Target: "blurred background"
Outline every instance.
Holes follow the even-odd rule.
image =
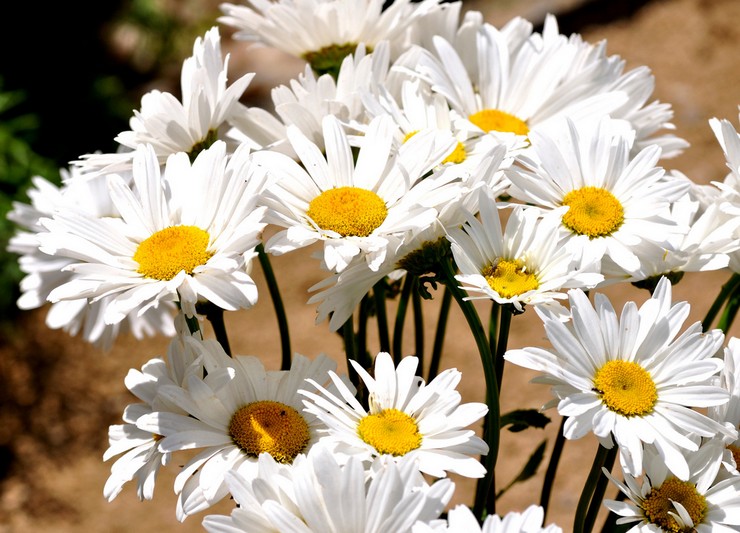
[[[175,520],[171,473],[163,473],[152,502],[139,502],[132,485],[110,504],[101,495],[112,461],[103,464],[108,425],[118,423],[124,406],[134,400],[122,383],[127,370],[165,352],[168,339],[156,338],[142,342],[122,337],[110,353],[102,353],[76,338],[44,326],[45,309],[20,313],[15,306],[20,278],[16,256],[4,250],[15,227],[4,218],[14,201],[26,202],[30,177],[40,175],[59,184],[59,170],[84,153],[116,151],[115,134],[128,129],[128,120],[143,94],[154,88],[179,95],[180,64],[192,53],[193,41],[217,22],[219,2],[211,0],[108,0],[104,2],[17,3],[2,17],[0,77],[0,430],[0,533],[46,530],[56,532],[201,531],[200,517],[191,517],[182,525]],[[607,54],[622,56],[629,69],[646,64],[657,77],[653,98],[673,105],[677,134],[692,144],[682,156],[663,162],[702,184],[724,178],[726,161],[707,123],[710,117],[728,118],[737,126],[740,91],[740,3],[733,0],[659,0],[625,1],[465,0],[464,9],[482,10],[487,21],[499,26],[520,15],[540,27],[546,13],[556,14],[563,34],[579,33],[590,43],[607,39]],[[284,290],[296,351],[312,356],[324,351],[342,361],[341,338],[327,332],[326,324],[314,325],[315,309],[305,304],[308,288],[324,276],[304,267],[313,260],[305,253],[306,262],[284,257],[275,260],[277,278],[290,281]],[[230,80],[249,70],[257,73],[243,100],[247,105],[270,107],[269,90],[303,70],[302,62],[269,49],[248,48],[244,42],[231,41],[229,28],[221,26],[223,52],[232,54]],[[227,319],[235,352],[265,356],[268,366],[279,367],[279,341],[268,297],[263,297],[264,313],[235,313]],[[550,517],[567,530],[596,443],[585,438],[566,447],[563,470],[569,472],[554,491]],[[477,353],[463,326],[447,334],[457,345],[443,365],[462,369],[464,401],[482,401]],[[729,271],[689,274],[674,290],[674,298],[692,302],[691,322],[702,319]],[[525,384],[532,376],[526,372],[506,369],[509,406],[538,407],[550,398],[547,389]],[[502,444],[502,478],[515,473],[542,436],[522,435]],[[525,314],[514,325],[509,347],[542,344],[542,335],[534,313]],[[502,500],[501,510],[520,510],[538,499],[537,477],[514,488]],[[648,295],[628,286],[609,290],[614,301],[643,300]],[[455,499],[463,502],[470,485],[462,479]],[[557,419],[543,435],[551,442]],[[213,511],[229,513],[230,501]],[[260,294],[267,294],[257,271]]]

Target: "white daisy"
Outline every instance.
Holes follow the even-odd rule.
[[[391,355],[381,351],[374,360],[374,378],[356,362],[351,362],[365,384],[369,397],[369,406],[362,406],[354,396],[354,392],[340,382],[335,373],[330,373],[339,395],[329,391],[318,383],[308,380],[318,389],[318,393],[303,390],[305,410],[321,419],[326,427],[322,441],[338,453],[370,462],[375,457],[389,455],[398,459],[407,455],[418,456],[420,471],[436,477],[445,477],[448,471],[467,477],[483,477],[485,469],[475,455],[488,453],[488,445],[467,427],[481,419],[489,411],[484,403],[460,404],[461,396],[455,389],[461,378],[461,373],[455,369],[446,369],[426,385],[415,373],[418,365],[418,357],[405,356],[395,369]]]
[[[562,289],[578,287],[583,288],[593,288],[604,278],[598,271],[599,264],[579,265],[575,256],[562,245],[563,237],[560,226],[561,209],[546,213],[536,207],[513,206],[509,215],[505,231],[502,230],[498,206],[492,194],[485,190],[480,190],[479,218],[472,212],[466,213],[466,223],[460,228],[451,228],[448,233],[455,262],[460,271],[456,278],[469,293],[468,299],[488,298],[502,304],[512,304],[518,312],[523,311],[523,304],[544,305],[565,297]]]
[[[191,336],[183,315],[179,314],[176,319],[178,334],[169,344],[167,352],[167,359],[159,358],[152,359],[142,366],[141,371],[131,369],[125,379],[126,388],[142,402],[127,405],[122,416],[124,424],[111,425],[108,432],[109,446],[103,456],[104,461],[121,454],[111,467],[111,473],[102,491],[107,500],[111,501],[120,493],[127,482],[136,479],[138,499],[152,500],[156,478],[161,466],[168,464],[172,454],[160,452],[157,448],[161,435],[139,429],[136,425],[139,418],[155,411],[166,411],[182,414],[186,414],[181,408],[158,395],[159,388],[166,384],[177,387],[183,386],[190,375],[199,376],[203,374],[203,366],[197,351],[184,341],[185,336]]]
[[[618,481],[604,468],[603,473],[627,496],[628,501],[605,500],[603,505],[620,516],[616,524],[636,524],[628,531],[632,533],[668,531],[672,532],[727,533],[740,530],[740,476],[718,480],[717,476],[723,449],[710,443],[687,455],[686,460],[689,467],[689,476],[685,479],[675,478],[657,454],[650,453],[645,456],[645,473],[640,482],[631,472],[624,472],[625,482]]]
[[[544,515],[543,507],[531,505],[522,512],[511,511],[502,517],[498,515],[487,515],[482,526],[467,505],[457,505],[448,512],[447,520],[436,523],[425,524],[417,522],[412,529],[412,533],[562,533],[562,528],[553,524],[543,527]]]
[[[437,212],[432,206],[449,193],[448,183],[456,177],[444,173],[424,177],[453,150],[455,142],[451,135],[436,131],[419,132],[396,151],[391,149],[395,126],[389,116],[378,117],[371,122],[363,139],[355,162],[348,137],[337,118],[329,115],[322,119],[326,156],[296,128],[289,127],[288,136],[302,164],[280,153],[265,151],[254,153],[254,161],[263,166],[276,178],[275,183],[265,191],[264,202],[268,207],[267,222],[287,229],[278,232],[266,242],[266,251],[278,255],[321,241],[323,245],[323,264],[328,270],[340,272],[357,256],[364,257],[371,269],[376,270],[391,248],[400,244],[408,231],[423,229],[434,222]]]
[[[562,218],[562,225],[572,234],[567,244],[577,254],[595,260],[607,257],[628,273],[640,269],[640,261],[635,249],[646,241],[670,249],[672,234],[686,232],[670,216],[670,204],[688,192],[688,181],[666,177],[663,168],[656,166],[660,155],[659,146],[649,146],[633,157],[629,156],[635,133],[622,122],[605,117],[599,120],[575,122],[567,118],[564,130],[530,133],[531,149],[519,157],[517,165],[512,165],[507,175],[512,184],[508,192],[518,200],[549,209],[570,206]]]
[[[709,123],[723,151],[729,172],[721,182],[713,182],[723,193],[716,201],[721,204],[723,212],[733,217],[737,217],[740,213],[740,136],[730,121],[726,119],[711,118]],[[734,272],[740,272],[740,252],[730,253],[730,269]]]
[[[256,206],[259,193],[263,187],[265,177],[250,166],[248,149],[241,146],[233,156],[227,157],[225,143],[217,141],[212,147],[202,152],[191,165],[186,153],[181,152],[170,157],[162,174],[154,149],[148,144],[137,149],[133,170],[134,189],[130,188],[119,175],[108,175],[111,198],[121,219],[96,218],[71,211],[57,211],[52,218],[41,220],[48,232],[39,234],[41,252],[76,260],[64,269],[76,274],[73,278],[52,290],[48,296],[49,301],[112,298],[104,312],[105,323],[116,324],[135,309],[146,309],[163,301],[177,301],[188,317],[194,315],[196,302],[206,300],[228,311],[251,307],[257,300],[257,288],[246,270],[262,235],[264,208]]]
[[[82,178],[79,169],[72,167],[60,170],[64,183],[59,187],[39,176],[32,178],[32,185],[27,192],[31,204],[15,202],[7,217],[19,227],[8,243],[8,251],[19,254],[19,267],[25,275],[20,284],[21,295],[17,302],[19,308],[25,310],[38,308],[48,303],[47,298],[53,289],[73,279],[77,275],[64,269],[76,261],[70,258],[51,255],[41,252],[38,234],[46,231],[40,220],[51,216],[58,210],[77,212],[97,218],[119,217],[107,194],[104,177]],[[106,351],[110,349],[120,333],[129,332],[139,339],[147,335],[161,334],[172,336],[175,332],[172,321],[175,306],[170,303],[131,310],[121,322],[114,324],[106,324],[102,317],[111,297],[106,297],[92,303],[85,299],[57,302],[50,305],[46,317],[46,325],[53,329],[63,329],[71,335],[81,334],[83,339]]]
[[[235,138],[228,135],[233,118],[238,117],[242,137],[248,134],[261,141],[252,143],[253,148],[267,144],[281,131],[279,122],[267,113],[253,113],[239,101],[255,74],[247,73],[227,87],[228,55],[222,60],[219,30],[215,25],[202,37],[195,40],[192,56],[184,61],[181,76],[182,103],[171,93],[153,90],[142,96],[140,111],[135,111],[130,121],[131,130],[119,133],[114,139],[122,146],[117,154],[86,154],[73,163],[78,165],[85,171],[122,172],[131,168],[136,148],[143,144],[151,144],[160,163],[164,164],[168,156],[178,152],[186,152],[192,160],[203,150],[219,139],[229,142],[229,151],[233,152],[238,144]]]
[[[730,337],[724,350],[724,367],[720,375],[720,385],[730,393],[730,400],[725,404],[708,408],[708,415],[715,420],[722,424],[729,425],[740,431],[740,340],[736,337]],[[724,462],[726,469],[730,472],[737,475],[740,469],[740,438],[726,437],[724,443],[726,448]]]
[[[735,431],[722,425],[693,409],[719,405],[728,402],[729,392],[713,384],[724,363],[716,355],[725,337],[719,329],[703,332],[699,321],[677,335],[690,310],[687,302],[671,304],[671,286],[667,278],[661,278],[652,296],[638,309],[634,302],[627,302],[619,318],[604,294],[596,294],[593,306],[581,289],[568,291],[572,321],[565,323],[551,313],[539,310],[552,349],[538,348],[511,349],[503,357],[512,363],[545,373],[533,381],[551,385],[555,398],[545,408],[557,406],[559,414],[565,417],[564,437],[577,440],[592,431],[603,447],[612,448],[614,439],[619,447],[622,466],[627,473],[638,475],[643,465],[643,448],[646,443],[654,445],[671,471],[681,479],[688,479],[689,471],[683,450],[695,451],[698,447],[696,437],[737,436]]]
[[[448,479],[440,479],[429,485],[419,473],[413,457],[408,457],[397,462],[378,458],[372,466],[370,479],[366,482],[368,476],[359,460],[352,458],[345,464],[340,465],[334,456],[323,447],[317,445],[304,456],[297,457],[292,468],[282,467],[266,454],[260,455],[257,476],[249,480],[237,472],[228,472],[226,481],[238,506],[229,516],[209,515],[203,521],[203,527],[210,533],[232,533],[254,531],[285,533],[293,532],[300,533],[337,531],[344,533],[407,533],[417,520],[426,521],[435,519],[441,514],[454,492],[454,484]]]
[[[279,461],[288,465],[300,454],[307,452],[319,438],[318,429],[323,425],[317,417],[303,411],[298,390],[308,378],[320,383],[327,382],[329,371],[336,368],[336,363],[322,354],[312,361],[296,353],[289,371],[266,371],[261,360],[254,356],[228,356],[218,342],[211,340],[201,341],[193,337],[185,339],[202,357],[207,376],[188,376],[184,388],[165,385],[158,388],[159,395],[185,410],[185,415],[162,410],[141,416],[137,421],[138,428],[164,437],[159,440],[158,450],[166,454],[186,449],[199,451],[184,466],[175,481],[175,490],[178,495],[177,515],[179,520],[209,507],[227,495],[228,488],[224,481],[225,472],[237,470],[249,479],[256,475],[258,456],[265,451]]]
[[[353,53],[359,43],[363,43],[371,51],[378,42],[387,40],[392,43],[396,55],[408,46],[407,39],[410,28],[418,18],[438,7],[439,0],[424,0],[415,4],[408,0],[397,0],[383,10],[383,0],[280,0],[275,2],[264,0],[248,0],[248,5],[237,5],[230,2],[219,5],[224,15],[218,18],[219,22],[236,28],[234,39],[256,42],[264,44],[305,60],[317,74],[335,73],[344,57]]]

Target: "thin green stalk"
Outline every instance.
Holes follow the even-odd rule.
[[[495,361],[496,348],[498,336],[498,330],[500,313],[501,305],[494,301],[493,300],[489,317],[489,345],[491,353],[494,354],[494,359]]]
[[[397,366],[402,357],[403,329],[408,308],[408,304],[411,294],[413,285],[415,282],[415,277],[407,273],[404,281],[396,313],[396,317],[394,325],[393,336],[393,348],[392,352],[394,363]]]
[[[279,289],[269,257],[266,253],[261,243],[256,247],[260,264],[262,268],[271,297],[277,318],[281,344],[281,351],[282,357],[281,366],[282,370],[288,370],[291,365],[292,355],[290,343],[290,337],[287,317]]]
[[[224,320],[224,310],[212,303],[208,302],[204,307],[204,314],[211,324],[217,341],[219,342],[227,355],[232,356],[232,354]]]
[[[202,333],[199,321],[196,315],[189,317],[185,315],[185,319],[188,329],[191,334],[199,333],[202,339]]]
[[[389,353],[391,349],[388,323],[386,305],[386,298],[385,294],[386,286],[385,278],[377,282],[373,288],[373,294],[375,302],[375,307],[378,329],[379,343],[380,351]]]
[[[359,376],[351,363],[351,361],[359,362],[357,358],[355,334],[354,331],[353,316],[350,316],[342,327],[342,331],[344,342],[344,347],[346,358],[349,378],[354,386],[359,389]]]
[[[587,529],[587,514],[600,477],[604,476],[601,469],[611,451],[599,445],[590,471],[579,500],[576,510],[574,525],[574,533],[589,533],[591,528]]]
[[[734,290],[728,301],[724,311],[717,324],[717,328],[722,330],[726,334],[731,326],[737,314],[738,308],[740,308],[740,293]]]
[[[542,487],[540,499],[540,505],[543,509],[545,517],[546,517],[550,499],[551,493],[556,475],[557,470],[564,446],[566,440],[564,436],[564,427],[567,417],[562,417],[561,422],[545,474]]]
[[[605,475],[601,475],[598,479],[589,507],[586,517],[584,531],[591,532],[596,521],[596,519],[601,508],[606,489],[609,484],[609,480]],[[615,444],[608,452],[603,465],[604,468],[611,472],[617,453],[618,448]]]
[[[489,493],[495,493],[493,481],[499,445],[500,411],[498,385],[492,355],[486,334],[476,310],[472,303],[465,299],[465,295],[458,285],[451,261],[447,259],[440,262],[445,284],[462,311],[477,345],[484,373],[488,410],[485,435],[489,450],[484,462],[486,474],[476,490],[474,512],[475,516],[481,519],[487,514],[495,514],[495,500],[489,499]]]
[[[358,356],[363,367],[366,368],[370,365],[367,360],[369,356],[367,349],[367,329],[369,317],[368,307],[369,305],[368,297],[366,294],[362,299],[359,306],[357,341],[357,348]]]
[[[452,301],[452,292],[445,286],[444,288],[434,340],[430,359],[430,363],[427,376],[427,382],[431,381],[438,374],[441,358],[448,319]]]
[[[717,315],[718,315],[724,304],[738,288],[740,285],[740,273],[733,273],[730,278],[722,287],[714,301],[702,323],[703,331],[708,331]]]
[[[498,339],[495,352],[493,352],[496,370],[497,384],[498,382],[500,392],[502,383],[504,367],[505,362],[504,357],[507,348],[511,322],[513,314],[509,305],[501,306],[500,314]]]
[[[414,314],[415,354],[419,361],[417,369],[417,374],[422,377],[424,362],[424,325],[422,303],[420,294],[416,289],[418,282],[418,278],[414,277],[414,285],[412,288],[412,302]]]

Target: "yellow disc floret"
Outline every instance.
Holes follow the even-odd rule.
[[[321,229],[334,231],[344,237],[350,236],[367,237],[382,224],[387,215],[388,211],[384,202],[377,194],[372,191],[355,187],[341,187],[324,191],[310,202],[307,214],[316,224]]]
[[[208,232],[195,226],[178,225],[166,228],[155,233],[140,243],[133,257],[139,265],[138,272],[146,277],[165,281],[173,278],[182,270],[191,275],[195,268],[205,264],[213,255],[208,249],[210,238]]]
[[[589,186],[571,191],[564,196],[562,203],[570,207],[563,217],[563,224],[577,234],[586,235],[591,238],[604,237],[610,235],[619,229],[624,221],[624,209],[618,199],[609,191],[602,188]]]
[[[597,392],[602,402],[608,409],[626,417],[637,416],[644,416],[651,413],[658,400],[657,388],[649,372],[637,363],[629,361],[617,360],[612,360],[606,362],[596,373],[593,380],[593,390]]]
[[[456,146],[452,152],[442,161],[443,164],[447,163],[458,164],[463,162],[466,160],[467,154],[464,144],[458,141]]]
[[[499,259],[494,263],[483,268],[481,273],[485,278],[491,288],[495,291],[503,298],[511,298],[525,293],[528,291],[537,289],[539,285],[537,278],[533,272],[528,272],[522,261]]]
[[[657,526],[663,531],[674,532],[687,532],[696,531],[696,527],[704,520],[708,509],[705,497],[698,493],[694,484],[674,478],[668,478],[658,487],[651,490],[645,498],[642,504],[643,511],[648,521]],[[677,515],[672,501],[679,503],[685,508],[693,523],[691,527],[686,524],[679,523],[674,516]]]
[[[416,422],[412,417],[397,409],[391,408],[364,417],[357,426],[358,434],[362,440],[376,449],[378,453],[396,456],[402,456],[420,447],[422,439]]]
[[[229,424],[228,431],[234,443],[249,456],[258,457],[260,453],[267,452],[278,462],[290,464],[298,454],[304,452],[310,439],[309,428],[305,420],[294,408],[279,402],[264,400],[250,403],[238,409],[233,415]]]
[[[506,112],[495,109],[485,109],[472,114],[468,118],[471,122],[486,132],[496,131],[499,132],[510,132],[519,135],[527,135],[529,132],[529,128],[526,122],[513,115]]]

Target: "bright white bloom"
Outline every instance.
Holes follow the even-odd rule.
[[[265,191],[264,202],[268,207],[267,222],[286,228],[269,239],[265,247],[268,252],[278,255],[321,241],[323,245],[323,264],[328,270],[340,272],[357,256],[363,256],[372,270],[376,270],[385,258],[388,250],[399,245],[409,231],[418,231],[434,223],[437,212],[432,206],[456,195],[454,177],[445,173],[424,177],[451,152],[456,143],[450,134],[437,131],[418,132],[395,152],[392,147],[395,125],[390,117],[384,115],[373,120],[363,138],[355,164],[348,137],[337,118],[330,115],[323,118],[323,131],[326,155],[295,127],[289,127],[288,136],[302,164],[280,153],[265,151],[254,153],[254,161],[268,169],[269,174],[276,178],[275,183]]]
[[[506,225],[506,230],[502,230],[498,206],[495,199],[489,192],[481,190],[479,203],[479,218],[472,212],[466,213],[466,223],[460,228],[451,228],[448,233],[455,262],[461,272],[456,278],[470,294],[469,299],[489,298],[500,304],[512,304],[520,313],[525,305],[545,305],[566,297],[562,289],[578,287],[592,288],[604,279],[598,271],[599,264],[595,263],[584,268],[564,245],[560,222],[562,209],[549,212],[545,212],[536,207],[513,206]]]
[[[214,26],[202,37],[195,40],[192,56],[184,61],[181,74],[181,85],[182,103],[171,93],[153,90],[142,96],[140,111],[135,111],[130,121],[131,130],[120,133],[115,139],[122,146],[118,154],[85,154],[77,163],[85,171],[119,172],[130,170],[136,149],[141,144],[151,144],[160,163],[164,164],[169,155],[184,151],[193,160],[203,150],[219,139],[229,142],[229,152],[233,152],[238,144],[233,136],[228,135],[233,120],[238,117],[242,136],[251,135],[263,142],[252,143],[252,148],[267,143],[281,131],[278,120],[264,112],[253,112],[238,102],[254,76],[254,72],[246,74],[227,87],[228,55],[222,60],[219,30]]]
[[[394,45],[395,55],[407,47],[408,32],[416,20],[425,14],[438,8],[439,0],[427,0],[414,4],[409,0],[397,0],[383,10],[383,0],[279,0],[274,2],[267,0],[247,0],[248,5],[237,5],[230,2],[219,5],[224,15],[218,18],[219,22],[237,28],[233,38],[264,44],[305,60],[319,74],[335,71],[345,56],[354,52],[358,44],[362,43],[371,50],[381,41],[389,41]]]
[[[322,354],[313,361],[296,353],[289,371],[266,371],[261,360],[254,356],[228,356],[219,343],[213,340],[201,341],[193,337],[185,339],[202,358],[206,373],[205,377],[192,375],[186,380],[184,388],[165,385],[158,388],[158,394],[183,409],[184,415],[163,410],[142,416],[136,422],[140,429],[164,436],[159,441],[159,451],[165,453],[187,450],[199,451],[184,466],[175,481],[175,491],[178,495],[177,515],[179,520],[209,507],[229,494],[224,475],[229,471],[238,471],[250,480],[256,475],[258,456],[265,451],[281,463],[290,464],[300,454],[307,452],[319,438],[318,429],[324,426],[318,418],[303,411],[301,396],[297,392],[308,378],[320,383],[327,383],[329,371],[336,368],[336,363]]]
[[[191,165],[186,153],[181,152],[170,157],[162,174],[154,149],[148,144],[137,149],[133,170],[133,189],[118,175],[108,175],[108,184],[113,203],[121,219],[96,218],[69,211],[57,211],[53,218],[41,221],[49,232],[39,234],[41,252],[76,260],[64,269],[76,274],[72,279],[52,290],[48,297],[50,301],[111,298],[104,312],[104,321],[109,324],[118,323],[135,309],[146,309],[163,301],[178,301],[186,315],[194,316],[196,302],[206,300],[223,309],[232,310],[251,307],[257,301],[257,288],[246,271],[265,225],[263,221],[264,208],[256,206],[258,196],[264,185],[264,175],[253,172],[247,147],[242,147],[231,157],[227,156],[225,143],[217,141],[212,147],[202,152]]]
[[[635,250],[646,242],[666,248],[671,247],[671,234],[687,232],[670,218],[670,202],[677,200],[688,191],[688,182],[678,179],[664,179],[664,169],[656,165],[660,156],[660,147],[650,145],[635,156],[630,156],[634,135],[632,130],[624,128],[624,122],[605,118],[595,121],[567,122],[561,133],[531,132],[530,139],[532,145],[527,154],[518,158],[520,165],[513,165],[507,175],[512,184],[508,191],[517,200],[550,209],[569,205],[562,218],[562,225],[572,234],[567,244],[576,254],[592,261],[607,257],[627,273],[640,270],[640,255]]]
[[[721,434],[737,439],[737,431],[724,426],[693,409],[721,405],[728,401],[730,393],[713,383],[724,362],[716,356],[725,338],[721,330],[702,331],[699,321],[677,335],[689,312],[688,302],[671,303],[671,285],[667,278],[661,278],[652,296],[638,309],[634,302],[627,302],[619,318],[606,296],[597,292],[594,306],[579,288],[568,292],[572,321],[565,323],[551,313],[537,309],[543,321],[547,337],[554,348],[548,349],[531,347],[506,351],[504,358],[512,363],[544,373],[535,382],[551,385],[555,398],[545,408],[557,406],[559,414],[565,417],[564,436],[575,440],[593,431],[603,447],[611,448],[614,440],[619,447],[622,468],[629,473],[637,476],[643,468],[643,450],[645,443],[654,445],[670,470],[681,479],[688,480],[689,470],[683,450],[695,451],[698,447],[696,437],[714,437]]]
[[[633,533],[659,533],[665,531],[708,533],[728,533],[740,530],[740,475],[718,481],[717,475],[722,457],[722,448],[710,443],[687,455],[686,460],[689,467],[689,476],[683,480],[673,476],[658,454],[648,453],[645,458],[645,472],[640,482],[629,472],[624,471],[624,482],[617,480],[604,468],[603,473],[627,496],[628,501],[605,500],[603,505],[620,516],[616,524],[635,524],[628,532]]]
[[[270,532],[279,533],[322,533],[332,531],[347,533],[407,533],[417,520],[427,521],[436,519],[443,511],[454,491],[454,484],[448,479],[436,480],[430,487],[419,473],[413,457],[407,457],[397,462],[381,458],[375,460],[369,482],[361,461],[351,457],[346,464],[340,465],[332,454],[320,446],[315,446],[304,456],[298,456],[291,469],[278,464],[266,453],[259,458],[257,475],[250,480],[236,472],[229,472],[225,477],[231,493],[239,507],[233,510],[230,517],[211,515],[204,518],[203,525],[208,533]]]
[[[412,529],[412,533],[562,533],[562,529],[554,524],[543,527],[544,511],[542,507],[534,505],[530,506],[521,513],[512,511],[501,517],[497,515],[488,515],[481,526],[469,507],[465,505],[458,505],[449,511],[446,521],[433,522],[428,524],[416,523]]]
[[[46,231],[40,221],[53,215],[56,211],[80,213],[97,218],[115,218],[119,216],[112,204],[103,177],[82,178],[76,166],[69,169],[61,169],[63,183],[60,188],[40,176],[32,178],[32,187],[27,191],[31,204],[14,202],[12,211],[7,214],[8,219],[18,224],[19,228],[9,242],[7,250],[19,254],[19,266],[26,276],[20,282],[21,295],[16,303],[23,310],[38,308],[48,303],[47,299],[51,291],[73,279],[77,275],[64,269],[75,262],[72,258],[50,255],[41,251],[38,234]],[[137,339],[158,333],[171,336],[175,333],[172,321],[175,306],[168,302],[155,306],[132,309],[123,320],[115,324],[106,324],[102,317],[111,298],[106,296],[94,302],[83,299],[56,302],[50,305],[46,318],[46,325],[53,329],[62,329],[73,335],[80,333],[83,339],[106,351],[110,349],[119,334],[130,331]]]
[[[481,419],[489,411],[484,403],[460,404],[461,396],[455,389],[461,378],[461,373],[455,369],[446,369],[427,384],[415,374],[418,364],[418,357],[405,356],[395,369],[391,355],[381,351],[375,359],[373,377],[355,361],[351,362],[366,386],[369,397],[369,407],[361,405],[354,396],[354,392],[340,382],[335,373],[330,373],[338,391],[338,395],[309,380],[320,392],[302,391],[306,411],[320,418],[327,428],[321,441],[339,454],[358,458],[367,463],[379,456],[388,455],[399,459],[409,454],[418,457],[420,471],[436,477],[445,477],[448,471],[467,477],[483,477],[485,469],[475,455],[488,453],[488,445],[467,427]]]
[[[730,394],[730,400],[725,404],[708,408],[708,415],[719,423],[733,427],[740,430],[740,339],[731,336],[724,350],[724,368],[720,375],[721,384]],[[726,448],[724,462],[726,469],[736,475],[740,469],[740,438],[726,437],[724,444]]]
[[[711,118],[709,123],[723,151],[729,171],[722,182],[712,182],[722,190],[722,196],[716,200],[722,205],[722,210],[729,215],[736,218],[740,213],[740,136],[730,121],[723,119]],[[730,253],[730,269],[734,272],[740,272],[740,252]]]
[[[136,425],[139,418],[155,411],[168,411],[181,414],[186,414],[179,406],[170,402],[158,395],[158,391],[164,384],[178,387],[183,386],[191,375],[202,376],[203,366],[198,352],[183,339],[190,336],[183,314],[179,314],[175,320],[179,334],[170,342],[167,352],[167,359],[159,358],[152,359],[142,366],[141,371],[131,369],[125,379],[126,388],[142,402],[127,405],[122,417],[125,424],[109,426],[109,446],[102,458],[106,461],[117,455],[122,454],[111,467],[111,473],[102,492],[108,501],[112,501],[121,491],[125,483],[136,479],[138,499],[151,500],[157,475],[161,466],[168,464],[172,454],[159,451],[157,445],[163,436],[139,429]]]

